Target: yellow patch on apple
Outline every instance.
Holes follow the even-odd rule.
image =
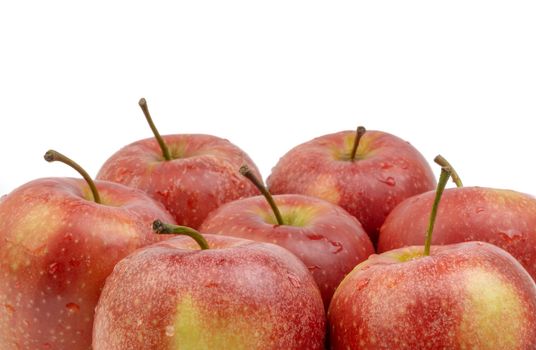
[[[28,255],[37,256],[41,256],[47,253],[46,249],[46,245],[50,240],[50,236],[57,233],[63,219],[61,211],[53,207],[42,204],[35,204],[17,221],[15,226],[11,230],[11,234],[7,237],[8,257],[12,270],[17,270],[20,266],[25,264],[29,259]]]
[[[210,349],[214,349],[253,350],[259,348],[259,344],[265,344],[268,342],[264,339],[269,333],[269,329],[260,330],[260,324],[253,322],[250,323],[251,319],[247,314],[237,313],[235,317],[231,316],[227,316],[221,319],[212,314],[208,314],[196,305],[196,303],[190,295],[185,295],[178,306],[174,326],[166,329],[166,334],[173,337],[172,343],[175,349],[187,350]],[[252,325],[258,329],[252,331]]]
[[[512,286],[490,272],[483,270],[474,270],[467,273],[465,277],[468,302],[465,308],[459,331],[462,340],[461,348],[472,348],[477,345],[479,349],[516,349],[520,347],[519,340],[523,338],[522,334],[525,317],[523,310],[522,302]]]

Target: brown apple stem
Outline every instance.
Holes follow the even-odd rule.
[[[438,207],[444,190],[448,181],[451,176],[451,168],[447,166],[441,168],[441,172],[436,190],[436,193],[431,212],[429,220],[429,225],[426,234],[425,244],[424,251],[424,256],[430,256],[430,249],[432,238],[433,229],[437,215]]]
[[[141,108],[150,127],[161,149],[164,159],[168,161],[172,159],[168,148],[156,127],[149,112],[147,103],[144,97],[139,100],[139,105]]]
[[[153,231],[158,234],[174,234],[185,235],[190,237],[194,239],[198,244],[202,250],[209,249],[208,243],[201,233],[192,228],[185,226],[175,225],[164,223],[159,220],[155,220],[152,225]]]
[[[434,162],[441,166],[442,167],[447,167],[449,170],[451,174],[452,181],[455,183],[458,188],[463,187],[463,184],[458,174],[452,166],[443,156],[439,155],[438,155],[434,158]]]
[[[64,155],[54,150],[50,150],[45,153],[44,158],[47,162],[59,161],[69,166],[78,172],[82,176],[89,186],[93,196],[94,201],[99,204],[101,204],[101,200],[95,184],[93,180],[89,175],[82,167],[72,160]]]
[[[278,225],[285,225],[281,214],[271,194],[264,185],[254,174],[247,165],[242,165],[239,170],[239,172],[254,184],[259,190],[263,195],[270,206],[275,216]]]
[[[352,150],[350,156],[350,160],[353,161],[355,160],[356,155],[360,140],[365,133],[366,131],[365,127],[361,126],[358,126],[356,130],[356,133],[354,141]]]

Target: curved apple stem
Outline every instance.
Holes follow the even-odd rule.
[[[161,149],[164,159],[168,161],[172,159],[168,148],[156,127],[149,112],[147,103],[144,97],[139,100],[139,105],[141,108],[150,127]]]
[[[264,196],[271,208],[275,216],[278,225],[285,225],[281,214],[271,194],[263,184],[254,174],[247,165],[242,165],[239,170],[239,172],[254,184]]]
[[[438,155],[434,158],[434,162],[442,167],[448,167],[451,173],[450,175],[452,179],[452,180],[456,185],[458,188],[463,187],[463,184],[458,174],[452,166],[443,156],[439,155]]]
[[[426,235],[424,250],[424,256],[430,256],[430,249],[432,238],[433,229],[437,215],[438,206],[447,183],[449,178],[452,173],[452,169],[448,166],[441,166],[441,172],[437,186],[435,198],[433,204],[432,209],[429,220],[429,225],[427,230]]]
[[[356,132],[352,150],[350,156],[350,160],[353,161],[355,160],[356,155],[359,144],[360,141],[362,137],[366,132],[366,131],[365,127],[361,126],[358,126],[356,130]]]
[[[202,250],[209,249],[208,243],[201,233],[189,227],[164,223],[159,220],[155,220],[152,225],[153,231],[158,234],[174,234],[185,235],[190,237],[194,239],[198,244]]]
[[[89,175],[82,167],[72,160],[64,155],[54,150],[49,150],[44,154],[44,159],[49,162],[58,161],[62,162],[62,163],[66,164],[78,172],[84,179],[87,183],[92,193],[94,201],[99,204],[101,204],[101,200],[95,184],[93,180]]]

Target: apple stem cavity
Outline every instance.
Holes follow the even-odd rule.
[[[452,180],[456,185],[458,188],[463,187],[463,184],[458,174],[452,166],[443,156],[439,155],[438,155],[434,158],[434,162],[442,167],[446,167],[449,169]]]
[[[356,132],[352,150],[350,156],[350,161],[354,161],[356,156],[359,143],[362,137],[366,132],[366,131],[365,127],[361,126],[358,126],[356,130]]]
[[[426,234],[424,249],[424,256],[429,256],[432,238],[433,229],[437,215],[438,207],[444,190],[448,181],[452,174],[452,169],[448,166],[442,166],[440,175],[436,191],[435,197],[430,215],[428,228]]]
[[[141,108],[150,127],[161,149],[163,156],[166,161],[173,160],[170,154],[169,149],[158,131],[153,121],[148,109],[147,103],[144,97],[139,100],[139,105]]]
[[[49,162],[59,161],[69,166],[78,172],[84,179],[87,183],[92,193],[94,201],[99,204],[102,204],[100,197],[95,184],[93,180],[85,170],[78,164],[69,158],[62,154],[54,150],[49,150],[44,154],[44,159]]]
[[[170,224],[165,223],[159,220],[155,220],[152,225],[153,231],[158,234],[174,234],[185,235],[190,237],[194,239],[198,244],[202,250],[210,249],[208,243],[201,233],[192,228],[185,226],[176,225]]]
[[[280,212],[271,194],[260,180],[258,179],[247,165],[242,165],[239,170],[240,173],[256,186],[263,195],[270,206],[272,210],[277,221],[278,225],[284,225],[284,221]]]

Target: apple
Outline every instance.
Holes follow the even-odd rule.
[[[156,349],[160,350],[191,349],[247,350],[252,349],[323,349],[325,334],[325,314],[319,290],[304,264],[290,252],[276,245],[220,235],[206,235],[197,238],[197,243],[189,237],[181,236],[140,249],[119,262],[113,272],[107,280],[97,307],[94,326],[93,350],[104,350]],[[198,236],[199,232],[183,226],[171,226],[156,220],[154,227],[157,232],[186,233],[192,237]]]
[[[200,227],[201,232],[230,235],[238,237],[277,244],[289,250],[302,260],[312,274],[320,289],[326,310],[336,288],[347,273],[375,252],[370,239],[357,219],[338,206],[324,200],[315,197],[293,194],[272,196],[246,165],[239,171],[251,180],[265,196],[258,196],[241,199],[223,205],[210,214]]]
[[[433,189],[437,183],[429,165],[420,153],[407,142],[389,133],[378,131],[365,131],[364,127],[358,127],[357,132],[347,131],[324,135],[297,146],[284,155],[275,166],[267,180],[268,187],[273,194],[295,193],[319,197],[341,206],[360,221],[374,243],[376,242],[379,229],[387,215],[397,204],[406,198]]]
[[[158,203],[142,192],[114,183],[99,181],[88,183],[82,179],[70,178],[41,178],[22,185],[0,200],[0,350],[29,349],[51,349],[90,350],[94,310],[105,280],[117,262],[135,249],[162,240],[151,232],[151,224],[155,217],[173,220],[172,216]],[[48,160],[64,160],[64,156],[50,150],[47,154]]]
[[[103,165],[97,175],[97,179],[116,182],[145,191],[152,197],[162,203],[175,218],[177,223],[197,228],[210,212],[222,204],[233,200],[258,194],[256,188],[235,171],[246,162],[258,176],[258,170],[247,154],[227,140],[210,135],[198,134],[180,134],[160,136],[150,116],[146,101],[142,98],[139,103],[156,138],[140,140],[124,147],[111,156]]]
[[[389,251],[371,257],[356,267],[341,283],[334,294],[328,313],[331,349],[502,349],[534,349],[536,342],[536,285],[527,272],[509,253],[498,247],[484,242],[469,242],[440,246],[431,246],[431,236],[439,199],[449,174],[443,170],[430,217],[425,246],[412,246]]]
[[[438,209],[437,222],[431,243],[437,245],[456,243],[475,240],[489,242],[506,250],[522,264],[532,277],[536,281],[536,198],[530,195],[510,190],[480,187],[459,187],[445,190]],[[388,216],[380,231],[377,251],[382,252],[405,246],[415,245],[422,241],[422,236],[426,229],[427,223],[426,213],[428,213],[434,200],[434,191],[420,194],[407,199],[399,204]],[[438,163],[443,164],[447,161],[440,156],[436,158]]]

